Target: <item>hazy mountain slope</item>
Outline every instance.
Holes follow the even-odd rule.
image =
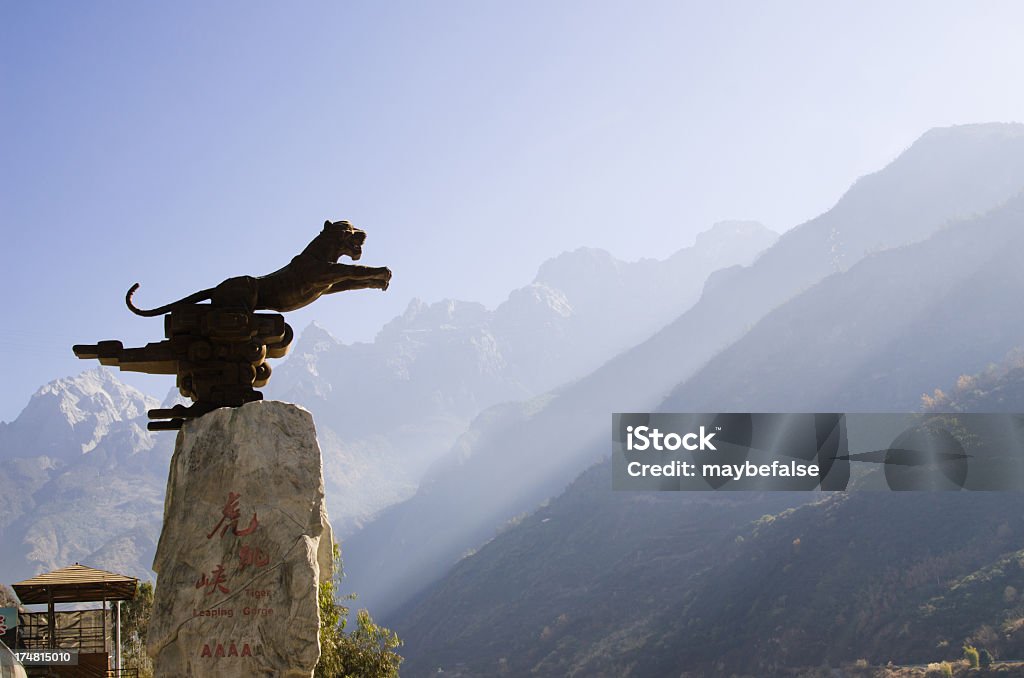
[[[714,559],[714,568],[701,574],[675,609],[664,608],[642,625],[650,647],[672,648],[672,652],[634,652],[620,661],[633,663],[639,675],[658,675],[683,668],[714,667],[722,663],[734,670],[761,674],[777,666],[814,666],[826,661],[836,664],[864,657],[873,663],[915,663],[958,658],[962,642],[979,626],[1003,622],[999,607],[960,606],[954,614],[935,614],[925,608],[936,598],[948,600],[958,580],[1017,551],[1024,536],[1024,495],[1017,493],[862,493],[835,496],[822,505],[806,506],[759,527]]]
[[[706,276],[719,268],[751,262],[777,235],[757,222],[723,222],[698,235],[694,244],[663,260],[619,261],[603,250],[582,248],[543,263],[533,284],[512,292],[507,301],[492,311],[479,304],[448,300],[428,305],[415,299],[403,314],[385,325],[373,343],[344,345],[315,324],[304,331],[288,360],[279,367],[266,391],[266,396],[298,403],[313,411],[324,451],[332,517],[338,535],[345,536],[381,508],[411,495],[428,464],[447,451],[479,411],[496,403],[527,398],[588,371],[623,348],[653,333],[696,300]]]
[[[532,286],[515,291],[494,313],[494,323],[504,353],[532,394],[542,393],[566,381],[589,373],[618,352],[651,336],[697,301],[707,278],[724,268],[748,265],[777,239],[777,235],[754,221],[722,221],[696,237],[695,243],[662,260],[645,259],[634,262],[617,262],[602,250],[582,249],[560,255],[542,265]],[[534,298],[555,295],[569,303],[570,316],[550,315],[541,322],[524,322],[540,309],[560,302],[537,303]]]
[[[582,474],[563,494],[455,565],[445,577],[391,618],[407,644],[405,673],[417,677],[443,667],[447,675],[481,675],[504,669],[514,675],[706,675],[772,675],[782,667],[838,665],[866,657],[873,663],[920,663],[957,658],[966,640],[1004,657],[1017,657],[1024,648],[1024,615],[1019,604],[1024,578],[1024,496],[1019,493],[903,493],[865,492],[825,497],[826,501],[742,527],[741,523],[791,503],[822,500],[821,495],[728,495],[610,492],[610,466],[606,461]],[[960,376],[933,405],[938,411],[1018,411],[1024,378],[1019,350],[977,375]],[[1012,244],[985,231],[985,224],[1001,226],[1015,239],[1014,204],[960,228],[978,227],[977,240],[998,251]],[[943,252],[927,242],[888,258],[893,265],[922,251]],[[991,327],[966,316],[963,321],[979,338]],[[920,348],[915,357],[927,366],[939,344]],[[864,377],[884,396],[891,385],[865,372]],[[804,387],[811,396],[830,385],[811,378]],[[865,262],[842,277],[853,278],[871,267]],[[1002,295],[1013,299],[1021,289],[1005,288]],[[897,386],[904,378],[895,370],[888,372]],[[931,240],[942,242],[956,234],[940,233]],[[966,275],[966,285],[976,284],[978,275]],[[815,342],[805,337],[792,351]]]
[[[960,374],[978,372],[1024,340],[1024,316],[1010,311],[1024,292],[1024,270],[1019,265],[1019,253],[1024,247],[1024,198],[1022,194],[984,216],[949,226],[925,242],[874,254],[844,273],[836,274],[766,316],[748,334],[711,360],[699,373],[679,387],[662,406],[667,411],[904,411],[917,409],[923,395],[936,385],[953,383]]]
[[[393,614],[397,630],[405,641],[403,675],[424,676],[442,669],[446,675],[531,675],[572,675],[585,656],[593,659],[579,675],[610,676],[627,675],[622,665],[607,659],[637,646],[632,627],[684,593],[681,584],[700,571],[751,521],[790,505],[792,496],[768,493],[757,497],[706,493],[682,495],[610,492],[610,464],[604,461],[583,473],[563,494],[455,565],[448,575],[413,604]],[[657,580],[672,571],[672,582]]]
[[[118,381],[109,370],[98,368],[74,377],[55,381],[43,387],[32,398],[21,415],[0,432],[0,514],[0,540],[5,546],[0,555],[0,570],[10,582],[78,561],[135,576],[148,577],[163,510],[163,497],[173,437],[145,431],[145,410],[158,405],[157,401]]]
[[[865,657],[875,662],[924,662],[958,657],[960,643],[986,625],[998,628],[1021,617],[1012,600],[1004,600],[1006,585],[1021,585],[1017,551],[1024,534],[1024,495],[991,493],[978,496],[863,492],[846,495],[618,493],[609,491],[610,464],[604,462],[584,473],[566,492],[463,560],[441,581],[395,617],[396,629],[406,642],[403,675],[476,675],[603,676],[642,675],[773,675],[778,667],[836,665]],[[778,511],[800,500],[814,502],[794,510]],[[1021,639],[1006,638],[1003,646],[1019,648]],[[964,606],[963,599],[983,594],[983,599]]]
[[[919,241],[958,217],[984,211],[1013,197],[1024,185],[1024,126],[996,124],[958,127],[930,131],[882,171],[858,181],[832,210],[788,232],[749,267],[721,272],[710,280],[697,304],[647,341],[613,359],[588,376],[537,399],[518,405],[507,405],[479,418],[446,459],[434,466],[415,497],[383,513],[373,525],[348,540],[346,562],[351,584],[375,610],[387,613],[442,575],[462,554],[492,536],[497,526],[560,490],[586,466],[607,453],[609,414],[616,411],[642,411],[657,407],[673,389],[757,323],[766,314],[832,273],[844,270],[868,253]]]

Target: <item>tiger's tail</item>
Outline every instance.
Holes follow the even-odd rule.
[[[155,317],[169,312],[178,306],[185,304],[189,304],[207,300],[211,298],[213,289],[202,290],[186,297],[157,308],[151,309],[140,309],[134,305],[132,299],[135,292],[141,285],[136,282],[128,291],[125,298],[126,304],[131,311],[137,315],[145,317]]]

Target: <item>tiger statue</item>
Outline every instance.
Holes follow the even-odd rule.
[[[324,295],[350,290],[374,288],[387,291],[392,273],[387,267],[374,267],[337,263],[340,257],[347,256],[353,261],[359,260],[366,237],[365,231],[355,228],[347,221],[332,222],[327,219],[321,232],[296,256],[284,267],[272,273],[259,277],[241,276],[230,278],[213,287],[199,291],[171,303],[152,309],[140,309],[133,304],[133,295],[141,284],[135,283],[126,293],[126,304],[133,313],[146,317],[154,317],[168,313],[181,306],[209,300],[213,306],[228,308],[243,308],[250,312],[265,310],[285,312],[303,308]]]

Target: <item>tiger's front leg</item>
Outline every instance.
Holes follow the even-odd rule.
[[[392,273],[387,267],[369,267],[357,265],[343,264],[331,264],[326,273],[320,278],[320,282],[330,285],[327,293],[356,289],[375,288],[387,290]]]

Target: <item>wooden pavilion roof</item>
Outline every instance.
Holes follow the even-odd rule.
[[[13,584],[12,587],[23,604],[46,604],[50,599],[50,591],[54,603],[89,602],[107,600],[129,600],[135,597],[138,579],[84,566],[78,563]]]

